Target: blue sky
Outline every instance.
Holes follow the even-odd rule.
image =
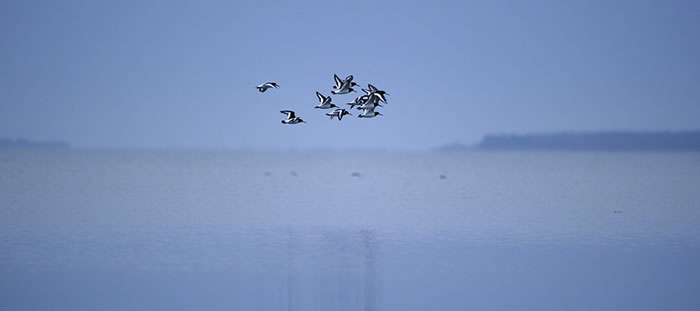
[[[355,148],[420,150],[456,141],[472,143],[486,133],[621,129],[699,129],[700,123],[700,1],[436,1],[411,3],[400,1],[290,1],[286,2],[176,1],[2,1],[0,9],[0,136],[67,141],[78,147],[115,148],[254,148],[258,149]],[[328,120],[316,106],[315,91],[330,94],[334,72],[344,77],[352,73],[359,84],[371,83],[391,93],[379,119],[346,118],[341,122]],[[293,126],[281,125],[281,109],[291,109],[310,123]],[[280,82],[281,88],[261,94],[253,86],[268,80]],[[332,95],[335,105],[351,102],[353,95]]]

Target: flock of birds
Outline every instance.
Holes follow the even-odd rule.
[[[348,104],[351,110],[357,106],[357,110],[363,111],[357,116],[360,118],[371,118],[383,115],[374,109],[378,107],[383,107],[380,102],[387,104],[386,96],[390,95],[384,91],[377,88],[369,83],[367,89],[361,89],[365,94],[358,97]],[[316,95],[320,103],[313,108],[320,109],[327,109],[336,108],[331,112],[324,114],[332,119],[337,118],[340,122],[344,115],[353,115],[345,109],[339,107],[332,103],[332,98],[324,95],[317,91]],[[346,94],[357,91],[353,88],[359,85],[353,79],[352,75],[347,76],[345,79],[341,79],[336,73],[334,77],[335,84],[331,93],[335,95]],[[281,121],[282,124],[291,124],[306,123],[304,120],[297,116],[293,110],[281,110],[280,112],[287,115],[287,118]],[[262,93],[271,88],[279,88],[279,84],[275,82],[265,82],[255,87]]]
[[[357,116],[360,118],[372,118],[383,115],[374,109],[378,107],[383,107],[380,102],[386,104],[387,100],[386,98],[389,94],[385,91],[377,88],[369,83],[367,89],[362,88],[364,95],[358,96],[351,102],[346,104],[352,109],[355,108],[363,111]],[[340,122],[344,115],[353,115],[345,109],[339,107],[332,103],[332,98],[324,95],[317,91],[316,95],[320,103],[313,108],[320,109],[326,109],[337,108],[331,112],[324,114],[332,119],[337,118]],[[338,75],[334,73],[334,78],[335,84],[331,93],[335,95],[346,94],[357,91],[353,88],[359,85],[353,79],[352,74],[341,80]],[[288,116],[280,122],[283,124],[292,124],[307,123],[296,115],[294,111],[290,110],[281,110],[280,112]],[[275,82],[266,82],[256,86],[259,92],[263,93],[272,88],[279,88],[279,84]],[[358,172],[353,172],[350,176],[357,177],[363,176]],[[291,170],[290,174],[295,177],[298,176],[297,172]],[[438,177],[443,180],[447,178],[446,175],[442,174]],[[272,176],[270,172],[266,171],[265,176]]]

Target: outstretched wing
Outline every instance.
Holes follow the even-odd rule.
[[[377,95],[376,93],[372,93],[372,95],[368,96],[368,98],[366,102],[364,103],[367,105],[373,105],[379,102],[379,97],[375,96]]]
[[[266,84],[270,86],[271,87],[273,87],[277,88],[280,86],[275,82],[267,82]]]
[[[345,80],[343,80],[344,83],[351,82],[353,79],[353,75],[350,75],[346,77]]]
[[[383,92],[382,91],[378,91],[378,92],[371,93],[375,96],[372,97],[374,97],[381,101],[385,103],[387,103],[386,98]]]
[[[287,119],[291,119],[295,118],[295,112],[290,110],[284,110],[280,111],[281,113],[286,114],[287,114]]]
[[[326,96],[324,96],[320,93],[317,90],[316,95],[317,97],[322,104],[326,99]]]
[[[334,88],[339,88],[342,84],[343,81],[336,75],[338,74],[334,74],[334,80],[335,84],[336,84]]]
[[[356,103],[360,105],[365,104],[369,98],[368,96],[364,95],[362,96],[361,96],[356,99]]]
[[[368,84],[369,91],[373,93],[379,91],[377,88],[370,84]]]
[[[351,87],[351,81],[344,81],[339,88],[338,92],[339,91],[349,91]]]

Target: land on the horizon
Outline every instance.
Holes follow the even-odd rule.
[[[687,131],[607,131],[585,132],[562,132],[519,134],[486,134],[479,142],[472,144],[456,142],[439,146],[433,150],[440,151],[499,150],[560,150],[583,151],[587,150],[594,151],[700,151],[700,130],[689,130]],[[63,141],[48,141],[31,140],[20,138],[14,139],[6,137],[0,137],[0,149],[69,149],[72,145]],[[314,150],[333,150],[333,148],[320,148]]]
[[[442,146],[436,149],[440,151],[493,150],[578,150],[621,151],[681,151],[700,150],[700,130],[692,130],[688,131],[607,131],[585,132],[565,132],[522,134],[488,134],[479,142],[473,145],[454,143]]]
[[[34,141],[20,138],[16,139],[13,139],[5,137],[0,137],[0,149],[66,149],[70,148],[70,144],[66,142],[60,141]]]

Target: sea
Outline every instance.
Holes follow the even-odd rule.
[[[0,150],[0,310],[245,310],[268,311],[553,310],[700,310],[700,152],[500,152],[268,151]]]

